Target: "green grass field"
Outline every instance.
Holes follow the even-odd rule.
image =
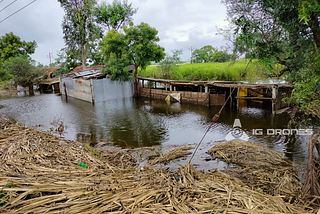
[[[144,70],[140,69],[138,75],[142,77],[156,78],[163,79],[183,80],[192,81],[209,81],[213,80],[232,81],[247,81],[252,82],[260,80],[266,79],[266,74],[267,70],[264,65],[263,65],[256,60],[252,61],[245,72],[244,71],[249,61],[250,60],[241,60],[236,62],[214,63],[200,63],[180,65],[176,68],[172,69],[169,74],[169,78],[164,78],[165,76],[161,70],[156,66],[149,66]]]

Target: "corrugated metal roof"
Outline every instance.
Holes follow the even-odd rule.
[[[74,73],[74,75],[77,79],[77,77],[81,77],[90,75],[97,74],[101,71],[99,70],[88,70],[86,71]]]
[[[86,67],[84,70],[82,66],[78,66],[71,71],[70,73],[77,73],[89,70],[100,70],[105,67],[107,66],[105,65],[98,65],[96,66]]]
[[[102,77],[108,75],[105,73],[95,73],[97,74],[87,75],[89,76],[84,76],[83,79],[88,79]]]

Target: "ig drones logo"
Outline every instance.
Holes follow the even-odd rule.
[[[225,138],[228,142],[229,141],[237,139],[245,141],[248,141],[249,140],[249,136],[244,132],[241,129],[241,123],[239,119],[235,119],[234,122],[233,126],[233,130],[230,132],[228,134]]]

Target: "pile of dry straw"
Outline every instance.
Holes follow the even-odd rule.
[[[0,141],[0,184],[3,188],[0,194],[0,213],[101,213],[105,212],[116,213],[308,213],[312,209],[283,201],[282,196],[272,196],[263,191],[255,190],[239,179],[218,171],[205,173],[196,171],[191,164],[181,167],[177,173],[159,169],[149,170],[151,169],[142,170],[136,169],[134,160],[125,152],[111,152],[107,154],[95,155],[90,148],[80,148],[80,143],[63,140],[49,134],[14,124],[7,120],[1,118]],[[89,169],[78,166],[79,161],[88,165]]]

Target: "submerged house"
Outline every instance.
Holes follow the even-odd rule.
[[[41,82],[39,84],[39,90],[42,92],[50,92],[54,91],[55,93],[59,93],[60,88],[59,85],[59,77],[58,77],[53,73],[60,69],[60,67],[49,67],[47,68],[43,68],[39,69],[45,74],[40,78],[42,78]]]
[[[294,86],[285,82],[273,83],[249,83],[241,82],[219,81],[183,81],[138,77],[139,86],[138,87],[138,96],[143,97],[164,100],[168,95],[179,94],[179,98],[181,99],[181,103],[188,103],[209,106],[220,106],[224,105],[230,95],[229,106],[246,107],[247,101],[263,103],[270,107],[273,114],[289,106],[283,100],[283,98],[290,97]]]
[[[89,67],[83,70],[81,66],[76,67],[73,71],[67,74],[60,77],[60,93],[68,97],[72,97],[78,99],[94,103],[97,102],[106,101],[125,98],[132,97],[134,93],[133,82],[131,81],[124,82],[116,81],[111,81],[108,77],[108,73],[101,73],[101,69],[106,66],[101,65]]]

